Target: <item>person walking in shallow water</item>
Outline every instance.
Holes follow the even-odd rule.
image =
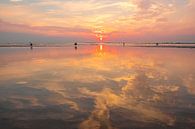
[[[30,47],[32,50],[33,46],[32,42],[28,42],[30,43]]]
[[[75,48],[76,51],[77,49],[77,45],[78,45],[76,41],[74,44]]]

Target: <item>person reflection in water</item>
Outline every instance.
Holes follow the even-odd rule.
[[[77,50],[77,46],[75,46],[75,50]]]

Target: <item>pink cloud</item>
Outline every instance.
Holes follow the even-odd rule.
[[[33,26],[22,24],[18,24],[6,22],[2,20],[0,20],[0,27],[1,25],[0,31],[3,32],[20,32],[25,33],[40,34],[44,35],[59,36],[67,36],[67,35],[71,36],[76,35],[83,36],[87,36],[92,35],[92,32],[90,30],[82,28],[71,28],[65,27],[49,26]]]

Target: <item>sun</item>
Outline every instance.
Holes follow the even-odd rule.
[[[103,36],[100,36],[99,39],[102,43],[103,40]]]
[[[103,37],[100,37],[100,41],[104,40],[103,39]]]
[[[99,33],[95,35],[97,39],[99,42],[103,42],[104,38],[103,33],[102,35],[102,31],[101,34],[99,31]]]
[[[103,35],[96,35],[97,39],[101,42],[103,42]]]

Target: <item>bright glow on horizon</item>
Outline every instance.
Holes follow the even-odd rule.
[[[63,42],[66,41],[106,41],[127,41],[131,42],[154,41],[195,41],[195,13],[195,0],[177,0],[172,1],[168,0],[123,0],[119,1],[107,0],[99,0],[73,1],[63,0],[65,1],[57,0],[38,0],[34,1],[14,0],[5,0],[0,2],[0,26],[1,24],[0,33],[1,42],[10,41],[26,41],[26,38],[38,41],[49,42],[59,40]]]

